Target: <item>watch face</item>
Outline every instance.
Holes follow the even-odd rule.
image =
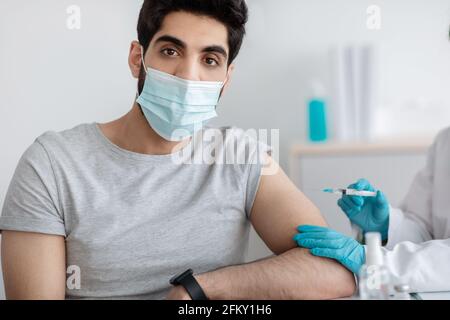
[[[174,276],[170,279],[170,284],[174,285],[178,285],[180,280],[186,276],[189,275],[193,274],[193,270],[192,269],[188,269],[188,270],[181,272],[178,274]]]

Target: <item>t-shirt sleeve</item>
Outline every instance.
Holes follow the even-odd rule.
[[[65,229],[63,217],[59,204],[58,190],[50,158],[43,145],[37,139],[24,153],[20,159],[12,178],[4,202],[0,218],[0,232],[4,230],[30,232],[59,235],[65,236]]]
[[[251,149],[253,149],[253,153],[251,150],[250,162],[248,165],[248,177],[246,187],[246,191],[245,210],[247,218],[250,218],[251,211],[256,197],[260,182],[261,178],[261,171],[264,166],[267,155],[271,155],[272,149],[270,146],[260,141],[254,141],[254,145],[251,145]]]

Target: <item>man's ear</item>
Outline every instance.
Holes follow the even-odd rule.
[[[142,62],[141,53],[142,47],[138,41],[134,41],[131,43],[128,61],[129,65],[132,75],[135,79],[139,79],[140,71],[142,67]]]
[[[231,64],[228,68],[227,73],[226,80],[225,78],[224,85],[222,91],[222,95],[226,91],[231,81],[231,78],[235,67],[234,64]]]

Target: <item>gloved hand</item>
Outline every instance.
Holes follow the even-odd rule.
[[[297,229],[300,233],[296,234],[293,239],[298,245],[298,246],[310,249],[310,254],[317,256],[329,258],[336,260],[348,269],[354,273],[358,273],[361,267],[365,262],[365,250],[363,245],[351,238],[324,227],[304,225],[297,227]]]
[[[376,197],[344,196],[338,200],[338,205],[344,212],[350,220],[353,223],[361,228],[364,233],[369,232],[381,232],[382,240],[386,240],[388,236],[389,220],[389,204],[383,193],[381,191],[377,191]],[[349,185],[348,189],[354,189],[360,191],[376,191],[366,179],[360,179],[356,183]]]

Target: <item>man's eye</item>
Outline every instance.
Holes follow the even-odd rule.
[[[176,50],[169,48],[167,49],[162,50],[163,53],[168,56],[177,56],[178,54]]]
[[[217,66],[219,64],[215,59],[211,58],[206,58],[205,61],[208,65],[213,66]]]

